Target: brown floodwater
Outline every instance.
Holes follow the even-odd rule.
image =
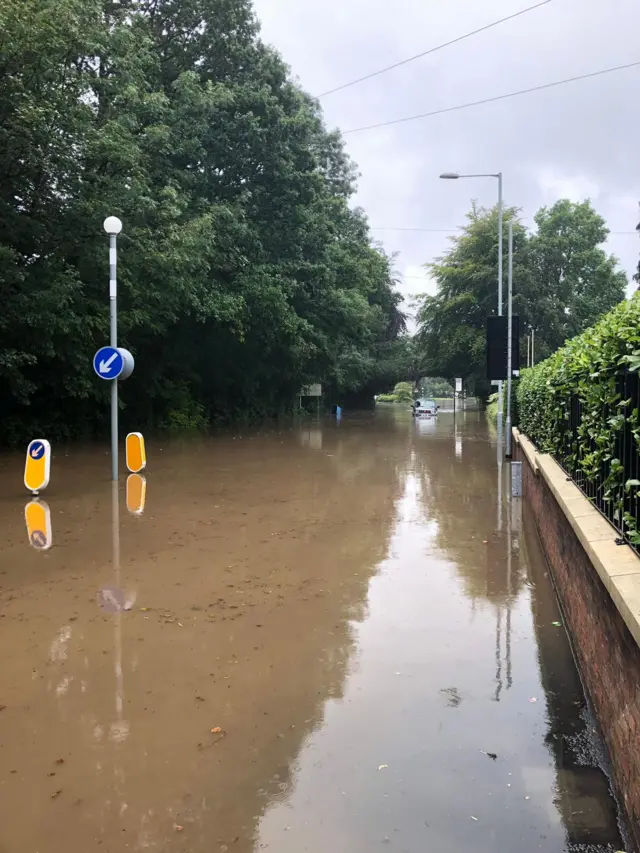
[[[543,556],[526,506],[507,495],[508,464],[499,466],[495,435],[479,412],[415,422],[404,412],[389,409],[285,429],[220,436],[194,441],[149,441],[143,514],[128,512],[125,478],[114,493],[106,447],[54,449],[51,484],[43,496],[51,520],[26,527],[21,456],[0,456],[0,851],[4,853],[85,853],[90,850],[236,853],[368,853],[379,850],[449,853],[598,853],[626,849],[596,727],[587,705]]]

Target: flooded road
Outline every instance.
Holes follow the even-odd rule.
[[[50,510],[52,546],[45,551],[29,545],[20,457],[0,457],[0,852],[79,853],[89,850],[121,851],[339,853],[382,851],[601,853],[625,849],[606,775],[600,767],[599,740],[584,698],[547,570],[526,506],[509,499],[500,484],[495,439],[480,412],[414,423],[405,413],[389,410],[285,430],[182,442],[149,441],[144,513],[127,512],[124,480],[120,485],[115,528],[108,456],[103,448],[54,451],[51,484],[44,497]]]

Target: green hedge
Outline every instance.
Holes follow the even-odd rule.
[[[517,391],[520,429],[542,450],[564,458],[563,462],[572,473],[582,475],[591,482],[597,483],[604,465],[608,475],[600,485],[600,499],[614,502],[614,520],[636,545],[640,542],[636,519],[626,515],[622,519],[622,498],[625,493],[638,488],[640,481],[626,479],[615,449],[625,422],[631,426],[636,446],[640,450],[640,431],[637,408],[631,408],[631,400],[622,400],[618,378],[625,370],[636,371],[640,368],[640,295],[636,294],[631,300],[622,303],[602,318],[596,325],[570,341],[547,360],[522,372]],[[566,441],[570,402],[573,394],[578,395],[582,408],[582,420],[576,439],[570,445]]]

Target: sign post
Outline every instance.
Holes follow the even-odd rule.
[[[513,276],[513,223],[510,219],[508,227],[508,320],[507,343],[507,407],[505,431],[505,439],[506,445],[505,456],[510,459],[512,455],[512,429],[511,406],[512,384],[513,369],[512,360],[513,356],[512,325],[513,321],[512,306]]]
[[[300,404],[300,408],[302,408],[302,397],[315,397],[317,400],[317,415],[320,416],[320,399],[322,395],[322,385],[319,383],[314,383],[304,387],[299,391]]]
[[[462,378],[455,378],[455,386],[453,408],[454,418],[455,420],[456,408],[456,404],[458,395],[462,393]]]
[[[109,237],[109,264],[110,268],[109,285],[110,327],[110,345],[113,349],[117,349],[117,235],[122,231],[122,221],[116,217],[110,216],[105,219],[103,226]],[[112,481],[118,481],[118,396],[117,373],[111,388],[111,439],[112,461]]]

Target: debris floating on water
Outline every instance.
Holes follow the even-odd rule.
[[[378,768],[379,771],[384,769],[389,767],[388,766],[387,764],[380,764]]]

